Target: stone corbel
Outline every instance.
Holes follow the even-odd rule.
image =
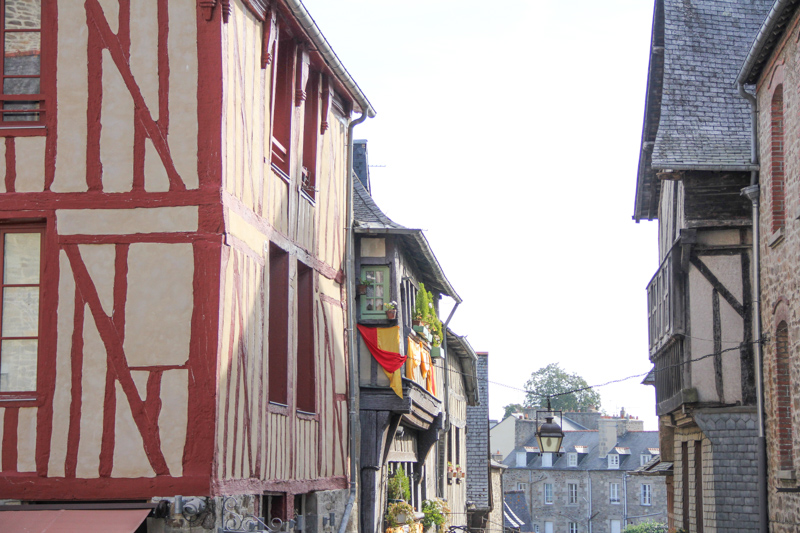
[[[206,21],[210,21],[213,16],[214,7],[215,9],[218,0],[199,0],[199,6],[203,14],[203,16]]]
[[[329,75],[323,74],[322,79],[321,106],[321,115],[320,134],[323,135],[328,130],[330,125],[328,121],[328,117],[332,98],[332,93]]]
[[[297,47],[296,79],[295,102],[295,107],[300,107],[306,99],[306,93],[305,89],[308,81],[309,75],[310,58],[305,45],[301,43]]]
[[[271,5],[267,9],[263,23],[262,44],[261,68],[265,69],[267,65],[271,64],[274,58],[272,56],[275,41],[278,33],[277,18],[277,12]]]

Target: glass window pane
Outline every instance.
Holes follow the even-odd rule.
[[[39,287],[6,287],[3,292],[2,323],[2,337],[38,337]]]
[[[4,75],[39,75],[40,71],[41,35],[39,32],[15,32],[13,33],[6,33],[4,47]]]
[[[375,272],[376,282],[379,283],[383,284],[383,271],[377,271]]]
[[[41,0],[5,0],[5,29],[36,29],[41,27]]]
[[[384,296],[384,286],[382,285],[376,285],[375,288],[375,296],[382,297]]]
[[[367,297],[371,297],[374,296],[374,286],[372,285],[368,285],[366,289],[366,295]]]
[[[31,78],[6,78],[3,83],[3,93],[7,95],[29,95],[40,94],[40,78],[35,77]],[[27,109],[38,109],[38,102],[16,101],[10,101],[9,103],[20,105],[20,104],[28,106]]]
[[[4,284],[38,284],[40,272],[41,233],[6,233],[4,247]]]
[[[369,270],[368,269],[365,273],[365,280],[369,282],[374,282],[375,278],[375,271]]]
[[[37,361],[37,350],[38,342],[35,338],[28,340],[8,340],[0,342],[0,392],[9,392],[36,391]]]

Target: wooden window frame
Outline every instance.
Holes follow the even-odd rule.
[[[574,505],[578,503],[578,483],[573,482],[569,482],[567,485],[567,503],[570,505]]]
[[[298,334],[296,360],[296,408],[298,412],[309,414],[317,414],[316,389],[316,366],[314,314],[314,269],[298,261],[297,270],[297,315],[298,319],[297,336]]]
[[[289,393],[288,359],[289,355],[289,253],[273,243],[268,245],[269,295],[268,336],[268,380],[269,384],[268,397],[270,403],[282,406],[288,405]]]
[[[544,483],[543,488],[543,503],[546,505],[554,505],[554,490],[553,483]]]
[[[652,506],[652,486],[646,483],[641,485],[640,492],[640,501],[641,505],[646,506]]]
[[[287,183],[291,178],[291,160],[292,126],[294,111],[294,88],[296,61],[296,44],[291,36],[283,27],[279,25],[278,34],[273,46],[273,55],[274,59],[272,73],[271,143],[271,166]]]
[[[577,522],[569,522],[568,528],[569,532],[570,533],[578,533],[579,529],[578,530],[579,527]]]
[[[383,287],[383,302],[386,303],[393,301],[391,297],[391,271],[389,265],[370,265],[362,264],[360,274],[361,283],[366,283],[366,271],[380,271],[384,273],[384,280],[381,284]],[[368,300],[367,294],[359,297],[359,303],[360,315],[362,319],[386,319],[385,308],[377,309],[367,310]]]
[[[57,37],[56,24],[57,3],[46,0],[40,1],[40,10],[41,16],[39,29],[32,29],[6,30],[5,25],[5,12],[6,0],[0,0],[0,41],[4,49],[0,56],[0,116],[5,114],[5,102],[19,101],[26,102],[38,102],[39,107],[36,111],[39,115],[36,121],[4,121],[0,117],[0,137],[33,136],[42,136],[47,134],[47,124],[54,122],[55,116],[52,111],[54,107],[55,84],[56,56]],[[5,37],[7,33],[36,32],[40,35],[40,54],[39,75],[5,76]],[[39,94],[5,94],[5,87],[4,80],[8,78],[39,78]],[[18,114],[23,110],[11,110]]]
[[[578,454],[575,452],[571,452],[567,454],[567,457],[568,467],[577,467],[578,465]]]
[[[618,470],[620,467],[620,456],[617,454],[608,454],[608,469]]]
[[[0,265],[2,269],[0,273],[0,365],[2,365],[2,352],[1,345],[3,340],[32,339],[37,339],[36,362],[36,388],[31,391],[0,391],[0,401],[27,400],[36,400],[40,389],[39,382],[42,371],[41,365],[43,351],[42,334],[42,327],[44,307],[42,303],[45,268],[45,249],[46,229],[44,223],[22,223],[16,224],[0,225]],[[35,284],[5,284],[5,235],[14,233],[40,233],[40,241],[39,283]],[[37,312],[37,335],[33,337],[6,337],[2,335],[3,312],[2,300],[6,286],[13,287],[37,287],[39,292],[39,306]]]
[[[619,490],[620,484],[613,482],[609,484],[609,500],[610,504],[619,505],[621,502],[619,494]]]

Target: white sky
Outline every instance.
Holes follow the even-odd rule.
[[[635,223],[631,220],[643,113],[653,0],[505,0],[498,2],[463,0],[303,0],[332,46],[378,112],[377,117],[356,128],[356,138],[368,139],[369,158],[371,167],[373,197],[386,214],[402,225],[423,229],[448,277],[463,300],[450,325],[479,351],[489,351],[490,417],[500,418],[503,405],[524,401],[524,393],[498,384],[522,389],[531,372],[553,362],[595,384],[649,371],[645,286],[658,267],[656,222]],[[600,388],[605,411],[625,410],[645,420],[645,429],[657,429],[653,389],[635,380]]]

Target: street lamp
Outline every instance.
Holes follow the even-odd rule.
[[[560,411],[553,411],[550,407],[550,400],[548,397],[548,411],[537,411],[536,416],[536,439],[539,446],[540,453],[552,453],[559,454],[564,434],[560,425],[553,422],[554,417],[554,413],[558,413],[563,423],[563,416]],[[540,413],[545,422],[540,425]]]

